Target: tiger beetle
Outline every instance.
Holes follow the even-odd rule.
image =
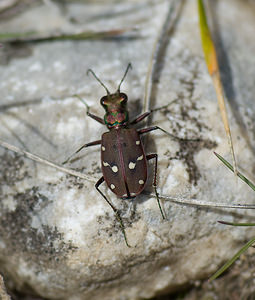
[[[106,125],[109,131],[104,133],[101,139],[83,145],[62,164],[67,163],[75,153],[76,154],[84,148],[96,145],[101,145],[101,164],[103,176],[99,179],[95,185],[97,190],[112,208],[120,224],[126,245],[130,247],[127,240],[124,226],[120,215],[118,211],[98,187],[105,181],[110,190],[123,200],[129,199],[133,199],[144,190],[147,179],[147,169],[148,171],[147,161],[154,159],[155,163],[153,185],[158,205],[163,219],[165,219],[160,203],[157,188],[157,168],[158,154],[152,154],[146,155],[144,149],[141,139],[141,135],[157,129],[164,130],[157,126],[150,127],[137,130],[129,127],[140,122],[150,115],[151,111],[142,114],[130,122],[127,106],[128,96],[124,93],[120,92],[120,87],[132,65],[129,63],[123,76],[116,92],[111,94],[104,84],[90,68],[87,73],[91,73],[99,83],[103,86],[106,91],[107,95],[102,97],[100,102],[106,112],[103,119],[89,112],[89,108],[84,100],[77,96],[87,107],[87,115],[102,124]]]

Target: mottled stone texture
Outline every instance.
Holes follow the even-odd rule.
[[[154,197],[142,193],[131,206],[129,201],[118,200],[104,185],[101,189],[121,212],[131,248],[126,247],[119,225],[110,207],[96,191],[92,182],[70,176],[0,148],[0,271],[8,282],[8,286],[24,293],[40,296],[44,299],[117,299],[145,299],[179,289],[197,280],[208,277],[221,264],[235,253],[252,234],[250,229],[228,227],[218,224],[217,220],[234,220],[251,221],[248,211],[209,209],[173,204],[168,201],[161,201],[168,220],[163,221]],[[146,75],[155,40],[168,9],[168,2],[124,1],[120,3],[69,3],[60,8],[35,5],[12,18],[1,20],[1,32],[35,31],[56,32],[76,32],[80,30],[105,30],[137,27],[137,31],[127,32],[124,37],[103,40],[65,41],[5,45],[0,50],[0,138],[19,147],[58,163],[63,161],[84,143],[99,139],[105,128],[86,116],[86,107],[71,95],[81,93],[90,106],[92,113],[104,116],[98,100],[106,93],[95,79],[85,73],[91,67],[111,91],[115,91],[128,63],[132,62],[133,67],[122,86],[122,91],[128,94],[131,119],[141,113]],[[213,156],[213,150],[231,160],[213,86],[204,62],[200,41],[195,1],[186,1],[181,8],[179,18],[169,36],[167,46],[162,53],[160,71],[156,75],[151,108],[162,108],[154,113],[150,122],[181,138],[196,139],[200,141],[174,140],[161,132],[152,132],[146,139],[146,152],[159,154],[158,177],[158,191],[164,195],[224,203],[252,203],[254,195],[244,183],[236,181],[232,174]],[[251,1],[223,0],[211,7],[211,23],[217,43],[226,94],[229,98],[228,109],[238,164],[248,175],[254,173],[254,96],[255,52],[254,31],[255,21]],[[77,169],[97,180],[101,177],[99,146],[95,146],[81,152],[67,166]],[[152,191],[151,176],[145,191]],[[153,165],[149,164],[149,173],[153,174]]]

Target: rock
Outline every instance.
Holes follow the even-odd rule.
[[[235,220],[250,221],[250,212],[246,210],[210,209],[174,204],[167,200],[161,202],[168,220],[163,221],[155,198],[144,192],[133,201],[121,201],[103,185],[101,189],[120,211],[131,248],[126,247],[119,224],[110,207],[95,189],[94,184],[101,176],[99,147],[95,146],[82,151],[67,166],[89,175],[91,182],[68,175],[57,170],[37,163],[5,149],[0,148],[0,204],[1,208],[0,227],[0,270],[9,280],[9,287],[24,293],[51,299],[148,299],[156,295],[175,291],[200,279],[206,278],[237,251],[252,235],[250,229],[228,227],[218,224],[217,220]],[[128,74],[122,86],[122,91],[128,94],[131,119],[142,112],[143,90],[154,43],[168,9],[168,3],[143,3],[132,1],[126,1],[119,4],[65,4],[65,10],[52,9],[46,6],[36,6],[1,24],[1,32],[38,30],[53,31],[60,29],[64,31],[122,29],[140,25],[136,32],[126,33],[123,38],[79,41],[61,41],[4,46],[0,49],[2,60],[0,79],[1,98],[0,133],[1,139],[59,164],[83,144],[98,139],[107,129],[86,116],[86,107],[71,95],[80,93],[91,107],[91,113],[104,116],[99,100],[106,92],[92,76],[86,76],[87,69],[92,68],[111,92],[115,91],[128,63],[132,61],[133,69]],[[159,153],[158,190],[161,195],[187,199],[196,199],[218,203],[233,203],[251,204],[254,197],[247,185],[239,181],[217,160],[211,151],[216,151],[231,161],[227,140],[221,119],[213,86],[204,62],[199,33],[195,1],[188,1],[181,7],[180,16],[161,60],[162,67],[157,74],[157,84],[153,85],[152,109],[167,106],[153,113],[151,124],[158,125],[174,135],[186,139],[200,139],[200,141],[175,140],[160,131],[151,133],[145,141],[147,153]],[[255,21],[248,2],[223,0],[215,8],[215,37],[221,37],[219,45],[226,91],[231,106],[228,110],[238,164],[249,175],[254,169],[254,103],[254,43],[251,36]],[[153,164],[149,166],[150,179],[146,191],[153,193],[151,186],[153,170]],[[173,10],[172,19],[177,12],[178,4]]]
[[[7,293],[6,290],[2,276],[0,274],[0,296],[2,300],[9,300],[11,299]]]

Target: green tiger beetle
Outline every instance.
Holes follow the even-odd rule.
[[[102,124],[106,125],[109,131],[104,133],[101,139],[83,145],[62,164],[68,162],[73,155],[76,154],[84,148],[96,145],[101,145],[101,164],[103,176],[99,179],[95,185],[96,189],[113,209],[120,224],[123,235],[127,246],[130,247],[127,240],[123,223],[120,215],[118,211],[98,187],[105,181],[110,190],[123,200],[134,198],[144,190],[147,179],[147,169],[148,171],[147,160],[155,159],[155,164],[153,185],[159,208],[163,219],[165,219],[160,203],[157,188],[157,169],[158,155],[154,153],[146,156],[141,139],[141,135],[151,131],[159,129],[165,132],[161,127],[154,126],[137,130],[129,127],[140,122],[150,115],[151,111],[142,114],[130,122],[127,106],[128,96],[124,93],[120,92],[120,87],[132,65],[129,62],[123,77],[120,82],[117,91],[111,94],[104,84],[91,69],[88,70],[103,87],[106,91],[107,95],[102,97],[100,102],[106,112],[103,119],[89,112],[89,108],[84,100],[77,96],[87,107],[87,115]]]

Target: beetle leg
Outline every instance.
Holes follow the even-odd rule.
[[[131,125],[136,124],[143,120],[143,119],[147,117],[152,113],[159,110],[166,108],[170,105],[176,102],[179,99],[176,99],[172,101],[166,105],[162,106],[163,107],[153,109],[148,112],[146,112],[141,115],[137,117],[132,121],[130,123]]]
[[[102,196],[111,207],[113,210],[116,216],[116,217],[120,224],[123,236],[124,236],[125,242],[128,247],[130,247],[130,245],[128,243],[126,235],[125,230],[122,219],[118,211],[115,207],[107,198],[99,188],[99,187],[104,181],[104,177],[102,176],[97,182],[95,185],[95,187],[97,190]]]
[[[180,140],[181,139],[171,134],[165,130],[158,126],[153,126],[151,127],[145,128],[138,130],[138,131],[139,134],[143,134],[148,132],[156,130],[160,130],[173,138],[176,139]]]
[[[98,122],[104,125],[105,125],[105,123],[103,119],[102,118],[90,113],[91,112],[87,111],[87,115]]]
[[[86,101],[77,94],[74,94],[76,95],[72,95],[77,98],[86,106],[87,110],[87,115],[98,122],[104,125],[105,125],[105,123],[103,119],[102,118],[90,113],[89,111],[90,109],[89,105],[86,102]]]
[[[159,129],[158,126],[155,126],[151,127],[145,128],[138,130],[138,134],[142,134],[155,130]]]
[[[182,141],[194,141],[198,142],[202,140],[199,138],[194,139],[182,138],[176,136],[168,132],[162,128],[158,126],[153,126],[151,127],[145,128],[138,130],[139,135],[140,134],[142,134],[155,130],[159,130],[163,132],[175,140]]]
[[[82,150],[82,149],[87,147],[96,145],[101,144],[101,140],[98,140],[85,144],[82,146],[71,155],[70,155],[68,159],[63,162],[62,164],[65,164],[70,161],[71,158],[76,154]]]
[[[132,121],[129,123],[132,125],[136,124],[140,122],[151,114],[151,112],[146,112],[141,115],[137,117]]]
[[[148,160],[153,159],[155,159],[154,174],[154,176],[153,185],[156,197],[161,214],[163,219],[167,219],[166,218],[163,213],[163,211],[160,204],[159,196],[157,190],[157,171],[158,155],[156,154],[148,154],[150,155],[146,155],[146,159]]]

